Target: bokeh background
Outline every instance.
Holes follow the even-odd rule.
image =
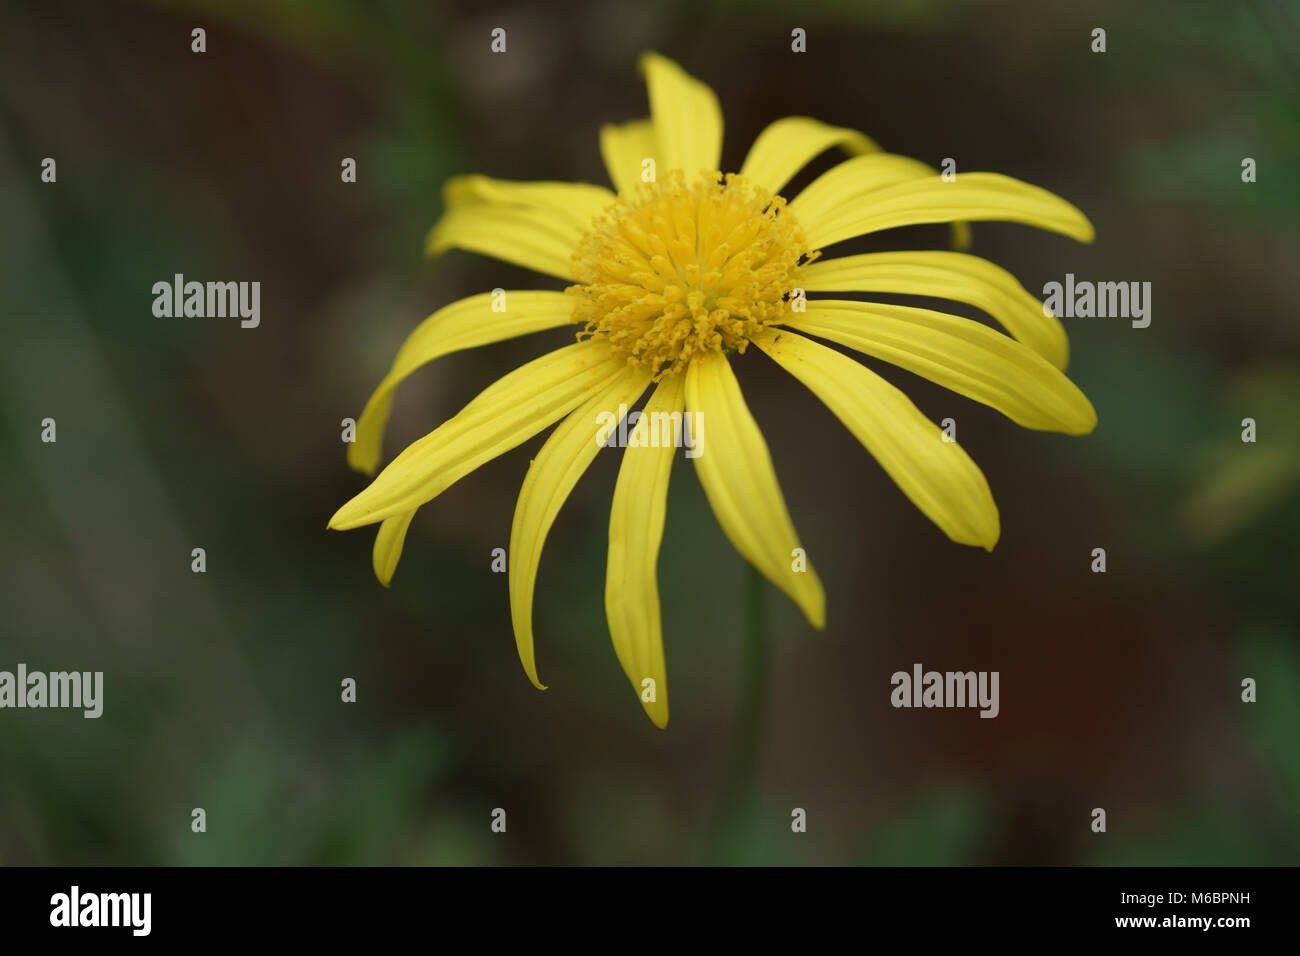
[[[103,670],[104,717],[61,711],[0,711],[0,864],[1293,863],[1300,859],[1300,554],[1300,338],[1295,263],[1300,256],[1300,14],[1295,3],[827,2],[348,2],[331,0],[28,3],[0,7],[0,449],[0,668]],[[725,112],[728,169],[769,120],[796,113],[862,129],[894,152],[1027,178],[1077,203],[1098,227],[1091,247],[1013,224],[976,224],[974,251],[1014,271],[1031,292],[1062,278],[1153,282],[1151,327],[1116,319],[1071,319],[1072,377],[1096,403],[1101,425],[1086,439],[1023,431],[990,410],[874,362],[936,420],[951,415],[1001,506],[1002,538],[992,555],[948,543],[819,402],[757,353],[736,364],[752,408],[765,429],[792,513],[828,590],[828,628],[815,633],[772,588],[764,596],[773,653],[755,737],[742,717],[744,567],[715,524],[690,465],[676,461],[660,572],[673,718],[665,733],[645,719],[611,651],[603,613],[605,538],[618,454],[601,455],[563,510],[544,551],[535,612],[544,694],[526,682],[510,635],[505,576],[489,572],[490,550],[507,545],[515,494],[539,438],[483,468],[419,512],[391,591],[370,574],[371,533],[327,533],[325,519],[365,482],[346,468],[339,421],[357,414],[407,332],[443,303],[491,288],[557,288],[559,283],[459,251],[428,263],[421,247],[450,174],[603,182],[596,127],[648,112],[634,57],[645,48],[669,54],[717,90]],[[388,453],[429,430],[504,371],[565,340],[562,330],[441,359],[399,390]],[[889,675],[913,665],[1001,671],[1001,715],[891,709]],[[262,324],[153,317],[151,284],[174,275],[262,282]],[[944,247],[943,227],[912,227],[844,245],[843,251]],[[733,785],[746,738],[760,745],[751,785]],[[340,183],[341,158],[357,158],[358,183]],[[42,418],[57,419],[58,444],[39,442]],[[508,54],[488,50],[495,26],[508,29]],[[191,548],[207,549],[207,574],[190,573]],[[1108,833],[1090,832],[1091,808],[1108,810]],[[792,28],[808,30],[808,53],[790,53]],[[193,27],[207,29],[207,54],[189,52]],[[808,811],[807,834],[789,832],[793,807]],[[1258,680],[1258,703],[1240,702],[1242,678]],[[508,833],[489,832],[494,807],[508,810]],[[57,158],[57,184],[39,182],[45,156]],[[357,679],[358,702],[340,703],[342,678]],[[1258,421],[1258,443],[1240,442],[1242,418]],[[1092,548],[1107,549],[1108,572],[1090,572]],[[1258,183],[1240,181],[1242,158],[1258,161]],[[193,807],[207,810],[207,833],[190,832]],[[1096,26],[1107,29],[1107,53],[1089,50]]]

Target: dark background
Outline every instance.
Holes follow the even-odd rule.
[[[0,10],[0,493],[0,668],[104,670],[105,714],[95,721],[68,711],[0,711],[0,864],[298,863],[1294,863],[1300,855],[1300,648],[1297,644],[1300,352],[1295,261],[1300,247],[1300,14],[1295,3],[810,2],[484,3],[211,2],[7,3]],[[773,588],[766,593],[773,655],[756,798],[740,806],[723,785],[737,744],[744,566],[717,527],[690,466],[675,465],[660,576],[673,715],[666,733],[644,718],[611,651],[603,610],[605,535],[618,455],[601,456],[561,512],[544,554],[534,611],[545,694],[527,684],[511,639],[505,576],[489,573],[491,549],[506,546],[517,488],[540,438],[484,467],[418,513],[391,591],[370,573],[371,532],[327,533],[326,519],[365,482],[346,468],[339,421],[357,414],[407,332],[440,305],[489,288],[559,288],[561,283],[456,250],[430,264],[420,254],[449,174],[603,182],[597,125],[648,113],[634,58],[646,48],[667,54],[717,90],[726,118],[724,166],[735,170],[763,125],[791,113],[862,129],[892,152],[1025,178],[1078,204],[1098,228],[1092,247],[1013,224],[976,224],[974,251],[1012,270],[1033,293],[1062,278],[1153,282],[1151,327],[1116,319],[1069,319],[1073,378],[1095,403],[1101,424],[1085,439],[1033,432],[903,372],[874,364],[936,420],[951,415],[1000,504],[1003,537],[992,555],[948,543],[817,400],[757,353],[736,364],[799,528],[828,590],[828,629],[815,633]],[[442,421],[494,378],[570,335],[560,330],[449,357],[412,377],[398,392],[388,454]],[[889,675],[913,665],[1001,671],[1001,715],[891,709]],[[151,285],[178,272],[199,280],[260,280],[263,322],[153,317]],[[913,228],[845,244],[840,251],[943,247],[943,227]],[[494,26],[508,29],[508,54],[488,51]],[[492,807],[509,811],[507,834],[488,831]],[[207,549],[208,573],[190,573],[190,548]],[[791,28],[808,30],[808,53],[790,53]],[[808,810],[808,833],[790,833],[791,808]],[[1089,831],[1092,807],[1108,810],[1108,833]],[[344,156],[357,158],[359,182],[339,182]],[[1241,418],[1257,419],[1259,442],[1240,442]],[[1259,681],[1259,703],[1239,701],[1245,676]],[[358,703],[339,702],[342,678],[357,679]],[[40,443],[42,418],[57,419],[58,443]],[[207,29],[207,54],[189,52],[193,27]],[[1108,573],[1090,572],[1092,548],[1107,549]],[[57,184],[39,181],[45,156],[58,160]],[[207,833],[190,832],[191,808],[206,808]],[[1245,156],[1258,161],[1258,183],[1240,182]],[[1107,53],[1089,51],[1095,26],[1107,29]]]

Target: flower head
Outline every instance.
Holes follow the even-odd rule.
[[[784,502],[765,441],[742,396],[730,363],[753,346],[802,381],[852,432],[921,511],[955,542],[992,549],[999,535],[998,512],[981,471],[900,390],[818,338],[895,364],[996,409],[1024,427],[1083,435],[1097,422],[1089,400],[1063,375],[1069,349],[1061,323],[1001,267],[962,252],[920,251],[825,258],[822,250],[845,239],[908,224],[950,222],[958,245],[967,243],[969,220],[1014,220],[1090,242],[1093,228],[1078,209],[1051,193],[1003,175],[967,172],[946,180],[918,161],[884,152],[863,134],[805,117],[778,119],[758,136],[737,174],[721,171],[722,116],[712,90],[661,56],[642,57],[652,117],[601,129],[599,145],[617,194],[597,185],[458,177],[444,187],[446,211],[428,235],[432,255],[459,246],[573,282],[564,292],[520,291],[473,296],[440,309],[414,329],[359,419],[348,462],[369,475],[377,470],[393,390],[409,373],[443,354],[569,324],[578,340],[506,374],[439,427],[404,450],[329,521],[338,530],[379,523],[373,566],[382,583],[390,582],[415,510],[483,463],[558,423],[525,475],[512,524],[508,570],[513,629],[524,670],[539,689],[530,616],[541,547],[564,500],[602,446],[597,423],[649,395],[622,459],[610,520],[605,607],[615,651],[648,716],[662,728],[669,715],[656,569],[673,455],[683,443],[684,421],[707,420],[707,437],[694,460],[704,491],[726,535],[743,556],[794,600],[815,627],[824,627],[825,595],[812,566],[791,558],[802,549]],[[942,297],[981,308],[1009,332],[936,310],[823,297],[841,291]],[[809,160],[834,147],[851,155],[787,202],[780,191]]]
[[[579,298],[574,320],[585,323],[585,333],[605,335],[615,351],[628,357],[630,365],[650,367],[656,380],[683,372],[692,359],[710,351],[744,351],[750,339],[788,314],[790,290],[803,287],[802,263],[812,259],[802,232],[781,199],[733,174],[705,173],[688,182],[680,170],[671,170],[663,184],[644,185],[621,196],[582,239],[576,254],[575,285],[566,290]]]

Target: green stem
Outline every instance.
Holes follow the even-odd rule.
[[[743,641],[743,665],[739,707],[736,754],[736,796],[748,809],[756,794],[768,685],[770,649],[768,643],[765,616],[765,582],[762,574],[750,564],[746,584]]]
[[[717,831],[715,858],[722,863],[729,844],[735,844],[727,835],[744,833],[744,825],[757,803],[759,770],[769,676],[770,651],[765,618],[765,582],[761,573],[747,562],[742,631],[742,663],[733,758],[723,789]]]

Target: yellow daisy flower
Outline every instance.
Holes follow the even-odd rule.
[[[539,689],[531,618],[534,587],[542,546],[560,507],[601,446],[598,422],[651,392],[622,460],[611,512],[606,588],[607,619],[617,657],[652,722],[666,726],[668,705],[656,572],[672,458],[681,442],[682,416],[705,423],[694,465],[724,534],[745,558],[796,603],[815,627],[824,627],[825,597],[816,572],[794,558],[801,543],[789,516],[762,433],[746,405],[729,362],[753,345],[805,384],[875,457],[907,496],[954,542],[992,549],[999,536],[999,516],[984,475],[898,388],[813,336],[895,364],[1004,413],[1024,427],[1084,435],[1097,423],[1091,403],[1062,373],[1069,352],[1064,329],[1008,272],[978,257],[947,251],[876,253],[824,260],[818,250],[855,236],[909,224],[951,222],[960,242],[968,221],[1009,219],[1091,242],[1094,230],[1079,209],[1046,191],[1001,174],[964,172],[946,181],[922,162],[884,152],[863,134],[800,116],[777,120],[760,133],[737,174],[721,174],[722,114],[713,91],[664,57],[648,53],[639,61],[649,92],[651,118],[600,128],[600,151],[618,195],[601,186],[558,182],[508,182],[475,175],[454,178],[444,187],[445,212],[427,237],[431,255],[457,246],[577,283],[563,291],[508,291],[503,312],[490,292],[439,309],[413,331],[364,409],[347,456],[353,468],[374,475],[395,387],[415,369],[448,353],[577,322],[577,340],[506,374],[433,432],[409,446],[330,519],[331,529],[380,524],[373,553],[375,574],[388,585],[415,510],[473,470],[559,421],[524,478],[511,529],[508,572],[513,629],[524,670]],[[1011,336],[969,319],[921,308],[805,296],[848,291],[927,295],[975,305],[998,321]],[[779,192],[808,161],[834,147],[851,155],[788,202]]]

